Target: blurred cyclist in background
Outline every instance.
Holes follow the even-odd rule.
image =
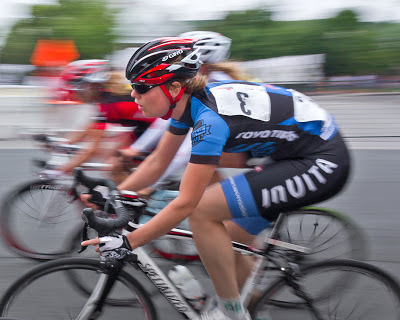
[[[121,71],[110,71],[107,64],[103,63],[101,68],[89,68],[84,64],[79,67],[74,69],[74,76],[70,75],[70,89],[74,92],[74,96],[84,103],[95,104],[98,109],[97,115],[91,119],[86,128],[80,132],[69,135],[67,143],[74,144],[78,142],[86,142],[88,145],[81,151],[80,151],[65,164],[58,169],[65,173],[70,173],[73,168],[94,157],[101,157],[102,161],[109,162],[111,157],[115,151],[128,146],[142,134],[154,120],[154,118],[146,118],[138,109],[137,105],[130,96],[130,88]],[[101,144],[104,140],[106,129],[111,125],[116,125],[129,127],[133,127],[133,131],[123,134],[118,135],[117,140],[110,149]],[[88,70],[95,71],[90,73]]]
[[[76,94],[76,90],[83,79],[87,76],[96,72],[104,70],[104,68],[107,68],[108,60],[92,59],[86,60],[77,60],[72,62],[68,64],[60,74],[59,79],[59,85],[53,94],[53,98],[52,103],[68,104],[69,103],[81,103],[81,102]]]

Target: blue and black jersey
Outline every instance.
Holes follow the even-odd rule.
[[[252,157],[258,157],[271,156],[274,160],[287,159],[293,159],[310,154],[318,149],[328,140],[335,136],[338,131],[337,126],[332,116],[307,96],[296,91],[266,84],[255,83],[240,81],[223,81],[207,85],[203,90],[193,93],[187,104],[185,111],[181,118],[171,120],[170,132],[174,134],[186,134],[190,127],[193,127],[192,138],[192,153],[190,163],[218,164],[222,152],[232,153],[247,152]]]

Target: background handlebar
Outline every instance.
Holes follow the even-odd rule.
[[[117,218],[115,219],[109,219],[97,217],[92,209],[88,208],[84,209],[82,213],[82,218],[88,225],[99,233],[99,236],[104,236],[109,234],[116,230],[127,226],[131,218],[119,199],[119,192],[115,183],[111,180],[103,178],[92,177],[85,175],[81,168],[74,168],[73,175],[78,182],[92,190],[97,186],[104,186],[110,189],[110,194],[109,205],[113,208]]]

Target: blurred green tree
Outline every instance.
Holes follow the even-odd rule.
[[[336,16],[327,20],[328,22],[329,28],[335,29],[338,30],[353,30],[359,27],[359,21],[357,13],[355,11],[347,9],[348,10],[343,10],[339,12]]]
[[[59,0],[58,4],[54,5],[36,5],[32,6],[32,18],[19,20],[12,28],[1,52],[0,59],[0,63],[29,64],[32,53],[38,39],[67,40],[73,40],[80,54],[80,59],[85,59],[102,58],[113,51],[115,41],[117,36],[114,32],[115,20],[115,12],[106,6],[105,0]]]
[[[325,71],[326,76],[341,75],[383,74],[394,74],[400,71],[400,23],[367,23],[359,21],[357,13],[352,10],[342,10],[335,17],[328,19],[300,21],[273,21],[273,13],[264,9],[228,13],[224,20],[201,22],[197,24],[197,30],[207,30],[219,32],[232,39],[231,59],[242,61],[291,55],[326,54]]]

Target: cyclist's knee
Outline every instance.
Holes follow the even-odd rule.
[[[205,227],[211,222],[211,224],[214,220],[210,219],[205,209],[204,209],[200,208],[196,208],[188,218],[190,228],[194,233],[195,231]]]

